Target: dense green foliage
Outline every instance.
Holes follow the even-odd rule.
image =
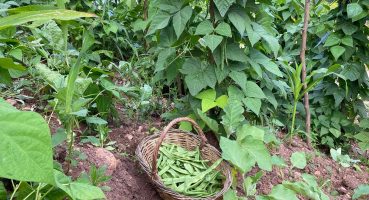
[[[86,124],[88,131],[82,135],[82,142],[90,142],[96,146],[110,148],[108,122],[118,121],[120,116],[115,105],[123,106],[124,115],[146,121],[148,115],[160,115],[164,119],[186,116],[193,118],[206,130],[215,134],[218,139],[225,160],[229,161],[240,173],[245,174],[257,165],[261,170],[270,171],[272,166],[285,167],[284,161],[269,152],[270,147],[279,143],[275,134],[280,131],[305,137],[305,111],[301,101],[304,92],[309,92],[312,117],[312,140],[315,147],[331,148],[332,157],[344,167],[357,162],[341,152],[347,151],[350,140],[356,140],[363,152],[369,149],[369,117],[367,103],[369,96],[369,78],[367,73],[369,62],[369,0],[335,1],[314,0],[311,6],[306,59],[307,67],[307,78],[305,82],[300,81],[302,71],[299,58],[304,9],[304,1],[300,0],[155,0],[147,1],[119,0],[111,1],[100,0],[14,1],[0,0],[0,98],[14,98],[21,102],[29,98],[23,91],[32,91],[37,99],[47,103],[40,112],[46,115],[57,114],[63,126],[50,140],[50,133],[44,120],[36,113],[19,111],[0,101],[0,158],[0,176],[19,181],[11,194],[6,194],[0,181],[0,197],[18,194],[40,195],[34,199],[45,199],[50,192],[57,188],[73,199],[92,199],[102,197],[100,189],[91,185],[73,181],[52,166],[52,148],[68,142],[67,173],[74,160],[75,129],[82,123]],[[303,181],[292,183],[287,181],[274,187],[270,195],[256,196],[256,184],[262,175],[257,173],[254,177],[245,177],[243,184],[246,198],[252,196],[258,199],[282,199],[287,195],[292,199],[297,199],[296,193],[315,199],[328,199],[311,175],[303,175]],[[293,167],[305,169],[306,155],[297,151],[290,158]],[[368,188],[364,185],[356,190],[354,198],[368,194]],[[225,195],[225,199],[238,199],[236,193],[232,190]],[[14,155],[30,165],[21,165],[18,160],[7,161]],[[193,130],[189,123],[181,123],[180,129]],[[21,136],[26,132],[31,144],[26,144]],[[304,83],[308,85],[307,89],[302,88]]]

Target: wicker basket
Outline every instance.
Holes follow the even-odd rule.
[[[184,117],[175,119],[169,123],[161,133],[149,136],[143,139],[136,149],[136,155],[142,168],[150,178],[152,182],[157,189],[161,197],[165,200],[220,200],[225,192],[230,188],[232,182],[230,166],[226,161],[223,161],[216,170],[219,170],[224,176],[226,178],[223,184],[223,189],[216,194],[205,198],[195,198],[182,195],[165,186],[161,181],[158,175],[157,166],[157,160],[160,146],[163,141],[167,143],[173,143],[191,151],[196,149],[199,145],[202,158],[210,161],[210,165],[221,158],[221,153],[214,147],[210,145],[201,129],[196,123],[196,122],[189,118]],[[190,122],[197,131],[199,136],[192,133],[174,129],[170,130],[174,124],[183,121]]]

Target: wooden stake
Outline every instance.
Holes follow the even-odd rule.
[[[305,55],[307,39],[307,33],[309,20],[310,4],[310,0],[305,0],[304,24],[303,26],[302,35],[302,43],[301,48],[300,57],[302,68],[302,82],[305,82],[306,76],[306,60]],[[306,120],[305,127],[306,125],[307,142],[309,147],[311,147],[311,118],[309,102],[309,95],[307,91],[304,95],[304,106],[306,114]],[[304,84],[304,89],[308,88],[306,83],[304,83]]]

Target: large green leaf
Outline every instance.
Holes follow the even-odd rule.
[[[173,60],[176,54],[176,52],[175,48],[174,48],[170,47],[172,48],[166,48],[162,50],[159,52],[157,61],[155,67],[155,72],[158,72],[163,70],[167,68],[168,66]]]
[[[251,81],[247,81],[246,83],[245,94],[248,97],[252,97],[261,99],[266,98],[265,94],[264,93],[261,89],[255,82]]]
[[[358,27],[351,23],[346,23],[342,25],[342,30],[345,34],[346,35],[351,35],[357,31],[358,29]]]
[[[165,12],[159,11],[153,18],[147,33],[149,35],[153,34],[156,30],[159,30],[164,28],[168,25],[171,18],[171,15]]]
[[[220,122],[224,125],[227,135],[230,135],[235,132],[238,127],[243,120],[245,119],[243,115],[244,109],[240,101],[232,99],[229,99],[229,101],[227,105],[224,108],[225,115],[222,116],[222,122]]]
[[[367,195],[369,195],[369,185],[366,185],[362,184],[364,185],[359,185],[359,187],[354,190],[354,195],[353,193],[352,199],[358,199],[360,197]]]
[[[246,28],[246,24],[245,20],[246,16],[245,12],[241,8],[237,8],[233,9],[233,7],[228,14],[228,17],[231,22],[236,29],[237,29],[241,36],[243,36],[244,33]]]
[[[218,10],[222,17],[224,17],[226,13],[230,7],[235,1],[236,3],[236,0],[214,0],[214,2],[216,6],[218,9]]]
[[[34,112],[29,112],[17,111],[13,109],[9,109],[9,106],[4,101],[0,101],[0,152],[0,177],[24,181],[42,182],[45,183],[54,184],[53,171],[53,163],[52,152],[51,137],[48,125],[45,121],[42,116]]]
[[[71,178],[56,170],[54,170],[55,177],[55,181],[58,188],[59,188],[69,195],[73,200],[88,200],[101,199],[105,199],[105,195],[99,187],[93,186],[85,183],[73,182]]]
[[[231,73],[229,75],[233,81],[237,84],[245,91],[247,86],[247,77],[245,73],[246,72],[240,71],[231,71]]]
[[[271,157],[268,151],[263,142],[263,141],[256,139],[251,136],[246,136],[244,139],[235,141],[222,137],[221,136],[220,145],[223,153],[222,156],[225,159],[229,161],[238,168],[244,173],[249,172],[256,162],[260,168],[264,170],[271,171],[272,167],[271,161]]]
[[[336,61],[345,51],[345,48],[341,46],[333,46],[335,47],[331,47],[330,50]]]
[[[192,13],[192,8],[189,6],[187,6],[185,7],[176,13],[173,17],[173,21],[172,21],[175,32],[177,36],[177,38],[179,38],[185,28],[185,27],[187,23],[191,17]]]
[[[0,58],[0,67],[4,68],[5,69],[11,69],[23,71],[27,69],[23,66],[19,64],[14,63],[13,59],[11,58]]]
[[[347,5],[347,16],[350,18],[354,18],[358,16],[363,12],[363,8],[359,5],[361,4],[355,3],[351,3]]]
[[[244,173],[250,171],[253,166],[254,166],[256,162],[255,160],[247,151],[243,150],[243,149],[239,142],[223,137],[221,137],[220,142],[220,147],[222,150],[222,156],[223,158],[231,163],[240,170]]]
[[[196,95],[196,98],[201,99],[201,109],[203,113],[204,113],[213,108],[217,106],[217,103],[215,102],[216,96],[216,91],[213,89],[209,89],[204,91],[203,91]]]
[[[217,35],[213,35],[213,34],[211,35],[207,35],[203,37],[204,40],[207,47],[209,47],[212,52],[214,52],[214,51],[219,45],[222,42],[223,38],[224,37]]]
[[[290,159],[293,166],[294,167],[301,169],[304,169],[307,164],[306,161],[306,157],[304,152],[295,152],[292,154]]]
[[[336,45],[340,43],[340,38],[337,34],[333,33],[331,34],[330,34],[324,44],[324,46],[328,47]]]
[[[214,30],[212,23],[208,20],[205,20],[201,22],[197,27],[195,33],[197,35],[206,35],[212,33]]]
[[[188,88],[191,94],[191,95],[196,96],[200,91],[208,86],[212,88],[214,88],[216,83],[216,78],[214,68],[206,63],[194,58],[191,58],[186,60],[182,67],[181,72],[181,73],[186,75],[185,77],[185,81]]]
[[[37,74],[41,76],[45,82],[46,81],[55,91],[58,91],[65,86],[65,77],[58,72],[54,71],[53,71],[44,64],[40,63],[39,63],[35,65],[35,67]]]
[[[245,15],[244,21],[245,20],[246,22],[245,27],[247,34],[249,40],[252,46],[254,46],[261,38],[261,37],[258,33],[253,30],[252,25],[251,27],[252,22],[248,15]]]
[[[353,40],[354,39],[350,36],[345,36],[341,41],[343,42],[341,43],[351,47],[354,47]]]
[[[45,21],[52,20],[71,20],[83,17],[96,17],[96,15],[91,13],[79,12],[71,10],[57,9],[55,10],[48,10],[30,11],[20,12],[20,13],[1,18],[0,19],[0,30],[10,26],[13,26],[22,25],[29,22],[40,21],[47,22]]]
[[[242,127],[238,128],[236,133],[237,139],[238,140],[242,140],[246,138],[248,136],[252,136],[252,137],[261,141],[265,141],[264,140],[265,131],[262,129],[255,126],[252,126],[248,124],[244,124]]]
[[[352,65],[347,65],[345,66],[340,74],[346,78],[347,79],[351,81],[354,81],[359,79],[361,75],[359,68],[361,66],[358,66],[354,64]]]
[[[223,199],[226,200],[239,200],[239,198],[238,198],[235,190],[230,189],[223,195]]]
[[[226,48],[226,55],[227,59],[231,60],[236,61],[247,63],[248,61],[246,54],[242,48],[240,48],[237,44],[231,43],[233,44],[228,44]]]
[[[275,57],[277,57],[279,49],[280,49],[280,45],[278,40],[275,36],[271,35],[267,30],[266,32],[265,28],[261,25],[257,23],[253,22],[252,21],[252,25],[254,30],[254,32],[252,33],[257,34],[267,42],[269,47],[272,51],[273,52]],[[255,37],[254,35],[253,37]]]
[[[259,115],[261,106],[261,100],[257,98],[254,98],[248,97],[243,100],[243,101],[246,107],[248,108],[257,115]]]
[[[269,58],[263,54],[259,51],[255,50],[251,50],[250,55],[251,60],[252,60],[257,63],[261,64],[266,70],[274,74],[279,77],[283,77],[283,75],[279,68],[277,64],[276,64]]]
[[[229,24],[224,22],[222,22],[216,27],[215,32],[218,33],[220,35],[222,35],[228,37],[232,37],[232,34],[231,29]]]
[[[274,186],[270,194],[266,196],[269,197],[266,199],[271,200],[298,200],[298,199],[295,192],[287,188],[280,184],[275,186]],[[256,199],[259,200],[258,196]]]

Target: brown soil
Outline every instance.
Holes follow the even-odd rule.
[[[258,194],[268,194],[274,185],[280,184],[284,181],[297,181],[301,180],[301,176],[304,172],[315,176],[319,186],[323,186],[325,193],[330,196],[330,199],[341,200],[349,200],[353,194],[353,191],[361,184],[369,184],[369,175],[367,166],[358,165],[360,170],[353,167],[345,168],[328,156],[321,153],[316,153],[316,151],[309,149],[305,141],[302,140],[298,137],[294,137],[291,145],[284,143],[279,146],[272,149],[271,151],[273,155],[277,155],[283,158],[288,165],[291,166],[289,159],[292,153],[304,151],[307,156],[309,164],[302,170],[288,167],[282,168],[274,166],[272,172],[266,172],[257,185]],[[248,174],[250,175],[255,174],[259,169],[255,168]],[[278,137],[283,138],[282,134]]]
[[[90,145],[85,145],[79,148],[80,151],[87,155],[87,160],[81,160],[76,168],[74,168],[72,173],[75,178],[83,171],[88,171],[89,167],[93,162],[96,165],[115,165],[111,179],[105,184],[112,189],[106,192],[107,199],[112,200],[159,200],[161,199],[151,184],[148,178],[141,169],[135,156],[135,150],[138,144],[144,137],[148,135],[148,130],[153,127],[159,128],[161,124],[159,120],[154,119],[154,122],[150,125],[146,124],[140,125],[134,122],[126,123],[117,128],[111,128],[111,132],[109,136],[110,141],[116,141],[116,148],[113,152],[114,161],[112,158],[106,159],[99,155],[107,153],[96,152],[97,148]],[[109,154],[105,157],[111,157]],[[109,175],[109,166],[107,172]]]

